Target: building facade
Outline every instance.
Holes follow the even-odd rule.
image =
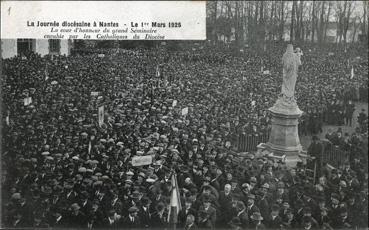
[[[24,54],[30,52],[34,52],[39,54],[43,56],[50,54],[57,55],[64,55],[68,56],[71,52],[71,48],[73,47],[73,40],[47,39],[1,39],[1,57],[5,59],[6,58],[10,58],[15,56]]]

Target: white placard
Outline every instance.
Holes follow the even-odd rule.
[[[152,156],[150,155],[146,156],[134,156],[132,159],[132,166],[139,166],[152,164]]]
[[[104,106],[100,106],[98,109],[98,119],[99,125],[101,128],[102,124],[104,124]]]
[[[30,97],[26,97],[28,98],[24,98],[24,105],[27,106],[32,103],[32,98]]]
[[[188,114],[188,107],[184,108],[183,108],[181,112],[182,115],[184,116]]]
[[[175,107],[177,104],[177,100],[174,100],[172,104],[172,107]]]
[[[206,1],[1,1],[1,33],[2,39],[30,38],[43,39],[103,39],[110,40],[114,39],[123,40],[206,40]]]

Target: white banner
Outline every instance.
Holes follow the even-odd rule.
[[[132,166],[139,166],[152,164],[152,156],[150,155],[146,156],[134,156],[132,159]]]
[[[102,39],[111,40],[115,39],[122,40],[206,40],[206,1],[1,1],[1,39],[31,38],[38,39]]]

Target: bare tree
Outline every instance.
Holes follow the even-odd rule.
[[[357,31],[358,28],[361,23],[362,20],[363,19],[358,16],[356,16],[353,20],[353,27],[352,40],[351,38],[352,43],[354,43],[356,39],[355,39]]]
[[[348,10],[347,8],[347,13],[344,17],[344,25],[343,29],[344,28],[343,32],[344,42],[346,45],[347,41],[347,33],[350,26],[350,20],[351,14],[355,6],[354,1],[345,1],[347,2]]]
[[[285,15],[284,10],[285,6],[285,2],[282,0],[280,3],[280,27],[279,34],[280,32],[279,37],[281,41],[283,39],[284,31]]]
[[[293,1],[292,6],[291,20],[290,29],[290,40],[292,43],[294,36],[294,30],[295,18],[295,14],[297,3],[296,1]]]
[[[318,42],[321,43],[322,43],[323,39],[324,25],[324,21],[325,5],[325,1],[324,1],[321,3],[320,14],[318,34]]]
[[[311,29],[311,41],[314,42],[315,36],[315,20],[316,22],[315,17],[316,7],[316,3],[317,2],[313,1],[312,11],[311,18],[312,16]]]
[[[368,25],[367,21],[368,19],[367,15],[367,11],[368,5],[369,5],[367,0],[363,0],[362,2],[363,8],[363,18],[362,23],[361,32],[363,35],[367,35],[368,34],[367,27],[367,23]]]
[[[331,10],[332,8],[333,2],[328,2],[328,11],[326,15],[325,21],[324,32],[324,36],[323,41],[326,42],[327,32],[330,22],[329,19],[331,14]]]

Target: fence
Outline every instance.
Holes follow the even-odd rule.
[[[238,137],[238,151],[245,152],[256,151],[257,149],[257,145],[261,143],[266,143],[269,139],[269,133],[263,133],[259,134],[240,134]]]
[[[334,167],[337,168],[340,166],[341,166],[347,161],[349,156],[349,152],[343,150],[336,146],[330,145],[329,146],[325,146],[323,153],[321,156],[321,162],[323,163],[325,162]]]

